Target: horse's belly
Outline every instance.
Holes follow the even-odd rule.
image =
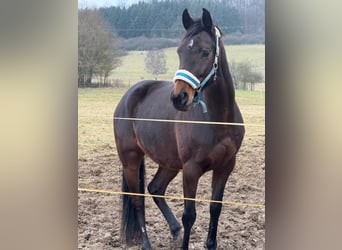
[[[174,168],[181,169],[182,167],[181,161],[180,161],[176,145],[176,140],[172,132],[173,130],[171,124],[167,124],[151,122],[138,122],[135,127],[135,131],[138,145],[146,155],[150,157],[154,161],[158,164],[168,168]]]

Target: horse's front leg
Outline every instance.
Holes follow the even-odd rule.
[[[197,189],[198,181],[201,174],[199,172],[199,167],[196,165],[185,165],[183,168],[183,187],[184,197],[189,198],[195,198]],[[188,248],[190,236],[191,229],[194,223],[196,218],[196,214],[195,201],[189,200],[184,200],[184,210],[182,218],[183,227],[184,229],[184,233],[182,247],[183,250],[187,250]]]
[[[212,200],[222,201],[226,182],[230,174],[234,167],[235,163],[235,156],[228,164],[228,166],[221,167],[220,169],[216,169],[213,171],[212,184]],[[217,239],[216,241],[217,234],[217,230],[219,217],[221,213],[222,203],[212,202],[210,204],[210,222],[208,235],[206,243],[208,250],[217,250]]]
[[[151,182],[148,187],[149,193],[156,195],[164,195],[167,187],[171,180],[178,174],[179,170],[171,170],[160,166],[156,174]],[[166,202],[164,198],[153,197],[154,202],[155,202],[167,221],[170,229],[173,240],[176,241],[178,238],[181,228],[179,223],[173,214]]]

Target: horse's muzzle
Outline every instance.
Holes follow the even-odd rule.
[[[187,92],[183,90],[182,90],[178,93],[180,94],[174,94],[174,92],[172,91],[170,96],[170,100],[171,100],[174,106],[177,110],[183,111],[187,111],[188,109],[188,105],[187,105],[189,97]]]

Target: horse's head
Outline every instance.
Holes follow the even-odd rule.
[[[193,19],[185,8],[182,17],[183,25],[187,32],[177,50],[179,57],[179,68],[174,78],[174,87],[171,93],[171,99],[175,108],[180,111],[184,111],[188,110],[192,103],[195,102],[201,103],[205,113],[206,111],[206,107],[204,103],[200,98],[200,91],[212,76],[216,74],[219,52],[219,42],[220,32],[213,24],[210,13],[205,9],[203,9],[202,17],[197,19]]]

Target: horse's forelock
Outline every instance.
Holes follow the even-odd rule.
[[[184,37],[184,39],[188,39],[194,36],[203,31],[206,31],[214,40],[215,38],[215,33],[214,28],[211,30],[210,31],[208,30],[204,27],[200,18],[197,18],[196,20],[195,18],[193,24],[189,27]]]

